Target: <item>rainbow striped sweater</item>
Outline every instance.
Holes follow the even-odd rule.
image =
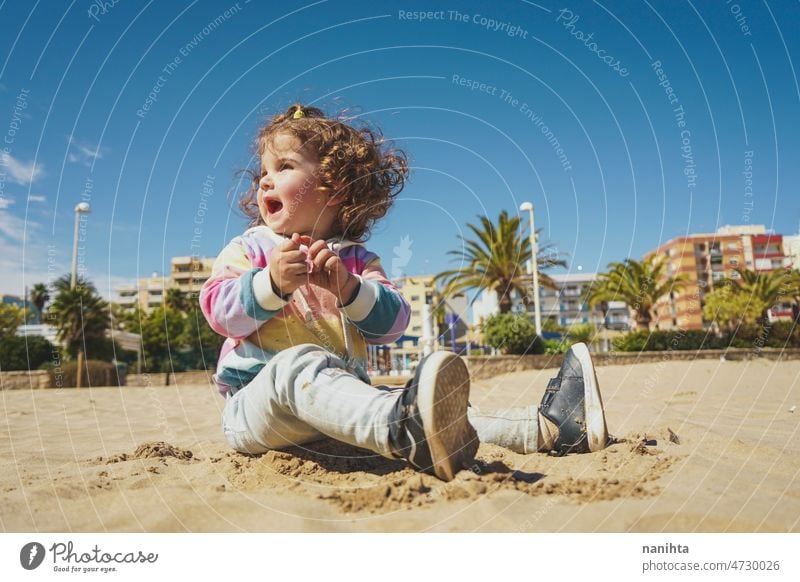
[[[306,343],[316,344],[345,359],[354,373],[366,379],[367,344],[384,344],[394,342],[403,334],[409,323],[410,309],[408,303],[386,277],[378,256],[359,244],[348,241],[328,241],[329,248],[339,255],[348,271],[359,278],[360,284],[355,296],[346,306],[339,306],[335,296],[327,290],[309,283],[295,290],[288,299],[281,298],[273,290],[269,275],[268,262],[271,251],[285,239],[265,226],[257,226],[234,238],[220,253],[214,264],[211,277],[204,284],[200,293],[201,308],[211,327],[218,333],[228,338],[222,348],[215,378],[222,395],[248,384],[275,354],[287,348]]]

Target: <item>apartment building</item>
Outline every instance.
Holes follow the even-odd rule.
[[[405,334],[422,338],[424,329],[424,321],[423,317],[425,304],[432,305],[434,297],[436,293],[432,275],[426,275],[422,276],[409,276],[400,278],[393,281],[409,304],[411,309],[411,316],[409,325]]]
[[[162,304],[166,294],[166,290],[170,288],[170,279],[154,272],[150,277],[140,278],[135,285],[122,285],[115,288],[117,295],[116,302],[122,307],[132,309],[137,306],[143,311],[148,312]]]
[[[627,304],[622,301],[613,301],[608,303],[606,317],[603,317],[603,305],[597,305],[591,308],[583,299],[586,289],[597,277],[596,273],[579,273],[549,275],[555,285],[555,289],[540,285],[539,291],[541,315],[543,326],[547,321],[562,327],[592,323],[612,330],[625,331],[631,328],[631,318]],[[498,313],[499,309],[496,293],[484,290],[473,304],[473,316],[475,322]],[[526,312],[525,305],[516,293],[511,293],[512,313],[522,314]],[[532,321],[534,317],[534,306],[532,302],[527,307],[528,314]]]
[[[463,293],[449,298],[441,305],[442,299],[437,290],[433,280],[434,275],[423,275],[421,276],[410,276],[399,278],[393,281],[409,304],[411,309],[410,322],[406,332],[408,336],[422,337],[424,333],[424,305],[429,305],[432,312],[438,307],[444,308],[445,319],[450,319],[453,314],[459,317],[456,326],[456,336],[458,341],[462,341],[466,335],[468,327],[467,323],[469,307],[468,300]],[[434,325],[433,334],[437,333],[434,313]]]
[[[136,306],[147,312],[163,304],[168,289],[177,289],[190,297],[196,297],[202,285],[210,276],[215,257],[173,257],[170,262],[170,275],[166,276],[154,273],[149,277],[139,279],[135,285],[126,285],[118,286],[115,290],[117,294],[117,303],[126,308],[132,308]]]
[[[656,304],[653,325],[658,325],[659,329],[703,329],[705,325],[702,314],[703,298],[722,279],[738,277],[737,269],[746,269],[758,272],[765,272],[789,266],[791,261],[785,255],[783,247],[783,237],[767,231],[764,225],[724,226],[713,233],[699,234],[677,237],[665,243],[645,256],[666,256],[666,276],[684,275],[689,282],[684,288],[660,299]],[[791,316],[791,305],[781,305],[771,311],[771,317],[779,319]]]
[[[562,327],[591,323],[614,330],[623,331],[630,329],[631,325],[630,311],[625,301],[611,301],[606,305],[598,304],[591,308],[583,298],[587,289],[597,278],[597,273],[578,273],[549,275],[556,286],[556,290],[540,286],[540,303],[542,322],[549,320]],[[604,319],[603,310],[604,306],[607,310]],[[533,314],[533,305],[528,310]]]
[[[199,293],[200,289],[205,281],[210,277],[213,265],[216,257],[201,257],[184,256],[180,257],[173,257],[170,262],[171,268],[170,276],[171,280],[171,288],[176,288],[188,295]]]
[[[800,234],[783,237],[783,246],[785,255],[794,269],[800,269]]]

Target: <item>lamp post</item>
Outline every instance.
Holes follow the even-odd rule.
[[[80,218],[81,214],[89,214],[91,211],[90,205],[86,202],[81,202],[74,208],[75,216],[73,246],[71,276],[71,288],[75,287],[77,280],[77,260],[78,248],[79,228]]]
[[[74,289],[77,282],[77,261],[79,230],[80,216],[91,212],[90,205],[86,202],[79,202],[74,209],[75,216],[72,262],[70,288]],[[82,387],[82,379],[84,363],[84,356],[83,349],[79,347],[77,356],[76,379],[76,388]]]
[[[539,293],[538,270],[537,260],[538,248],[534,223],[534,208],[532,203],[528,202],[524,202],[520,207],[520,211],[525,211],[529,212],[530,226],[531,260],[531,266],[533,283],[535,328],[538,336],[541,337],[542,331]]]

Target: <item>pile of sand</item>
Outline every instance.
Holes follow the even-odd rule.
[[[545,454],[523,455],[482,443],[474,465],[448,484],[410,469],[401,461],[393,461],[329,440],[257,456],[239,454],[227,449],[218,424],[222,401],[209,386],[23,391],[3,392],[0,432],[0,526],[6,531],[343,531],[799,531],[800,415],[788,411],[800,398],[800,363],[696,361],[598,368],[610,428],[619,441],[599,453],[554,458]],[[537,403],[551,371],[524,372],[474,384],[471,400],[483,408]]]

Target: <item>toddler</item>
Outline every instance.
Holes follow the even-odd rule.
[[[261,166],[239,204],[251,221],[250,228],[223,248],[200,294],[201,309],[213,329],[228,338],[221,351],[215,381],[226,399],[222,427],[229,444],[239,452],[254,453],[307,443],[327,436],[391,458],[403,458],[417,469],[450,481],[460,469],[471,464],[481,439],[525,453],[537,451],[580,452],[602,448],[607,438],[600,394],[587,349],[581,343],[568,353],[558,377],[551,381],[542,404],[485,415],[469,405],[469,375],[463,361],[452,352],[437,352],[421,361],[412,380],[403,390],[371,386],[366,372],[367,344],[388,344],[402,336],[409,322],[410,307],[382,270],[380,259],[363,245],[374,223],[385,215],[407,180],[408,166],[404,152],[387,147],[377,133],[325,117],[320,109],[296,105],[273,118],[258,134],[256,147]]]

